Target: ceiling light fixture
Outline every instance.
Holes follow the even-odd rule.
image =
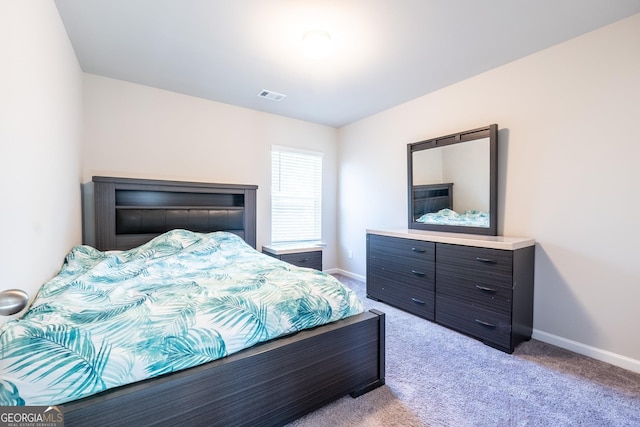
[[[303,51],[306,56],[312,59],[323,59],[330,55],[331,49],[331,38],[328,32],[321,30],[312,30],[306,32],[303,37],[302,46]]]
[[[287,96],[286,95],[276,92],[264,89],[258,93],[257,96],[263,98],[268,99],[272,101],[278,102],[285,98]]]

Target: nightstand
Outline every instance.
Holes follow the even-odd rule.
[[[322,271],[322,247],[315,245],[304,246],[298,245],[270,245],[268,246],[262,246],[262,253],[300,267],[312,268],[317,270]]]

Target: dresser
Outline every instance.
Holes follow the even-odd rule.
[[[533,321],[533,305],[535,240],[526,238],[495,236],[481,236],[431,232],[419,230],[367,230],[367,296],[473,337],[495,348],[511,353],[519,343],[530,339]]]

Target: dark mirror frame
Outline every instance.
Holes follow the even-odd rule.
[[[431,139],[414,143],[408,144],[407,148],[408,168],[408,228],[433,231],[488,235],[497,236],[497,198],[498,124],[492,124],[488,126]],[[480,227],[433,224],[425,224],[413,221],[414,208],[413,203],[413,153],[419,151],[482,139],[489,137],[490,160],[489,165],[490,187],[489,202],[489,227]]]

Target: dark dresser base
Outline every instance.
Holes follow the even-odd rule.
[[[495,348],[511,354],[518,344],[531,338],[533,319],[533,304],[535,247],[530,240],[524,245],[514,245],[515,249],[499,249],[472,245],[479,242],[472,239],[446,239],[456,244],[425,240],[421,234],[421,239],[417,239],[368,233],[367,238],[367,296],[473,337]]]

